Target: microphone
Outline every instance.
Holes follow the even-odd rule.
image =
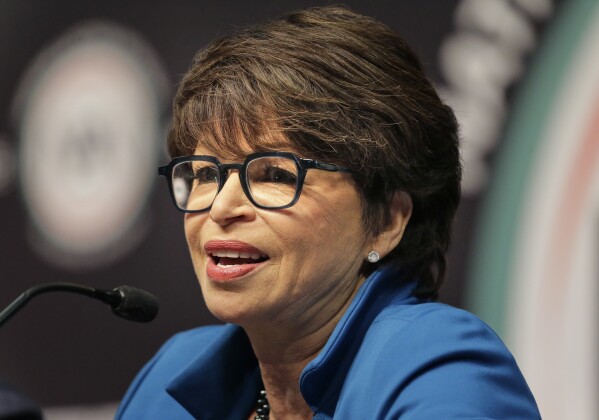
[[[102,290],[80,285],[69,283],[46,283],[28,289],[19,296],[0,313],[0,327],[7,321],[31,299],[35,296],[44,293],[57,291],[75,293],[91,297],[101,301],[111,306],[113,313],[120,317],[133,321],[140,322],[149,322],[153,320],[157,314],[159,307],[157,299],[147,291],[124,285],[117,287],[112,290]]]

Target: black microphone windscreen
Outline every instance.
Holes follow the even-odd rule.
[[[159,307],[157,299],[147,291],[128,286],[120,286],[114,289],[114,291],[120,294],[122,298],[120,303],[112,308],[113,312],[117,315],[126,319],[139,322],[149,322],[153,320],[157,314]]]

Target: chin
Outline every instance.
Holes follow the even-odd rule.
[[[222,322],[240,325],[250,324],[259,320],[261,313],[256,307],[249,307],[247,302],[236,302],[236,300],[229,297],[223,297],[219,298],[211,297],[205,297],[207,307],[211,314]]]

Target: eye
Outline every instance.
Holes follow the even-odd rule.
[[[270,166],[263,169],[262,177],[261,182],[265,182],[283,184],[296,184],[297,178],[295,174],[283,168],[278,167],[274,166]]]
[[[194,181],[201,183],[210,183],[218,181],[218,172],[216,167],[210,166],[206,166],[202,167],[194,169]]]
[[[282,186],[284,185],[296,187],[298,176],[298,168],[294,161],[290,159],[282,157],[262,157],[251,161],[247,169],[247,176],[250,184],[272,184]]]

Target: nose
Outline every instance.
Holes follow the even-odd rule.
[[[255,209],[246,196],[242,188],[238,169],[230,169],[226,180],[222,188],[215,198],[209,213],[211,219],[218,224],[223,226],[240,221],[252,221],[255,217]]]

